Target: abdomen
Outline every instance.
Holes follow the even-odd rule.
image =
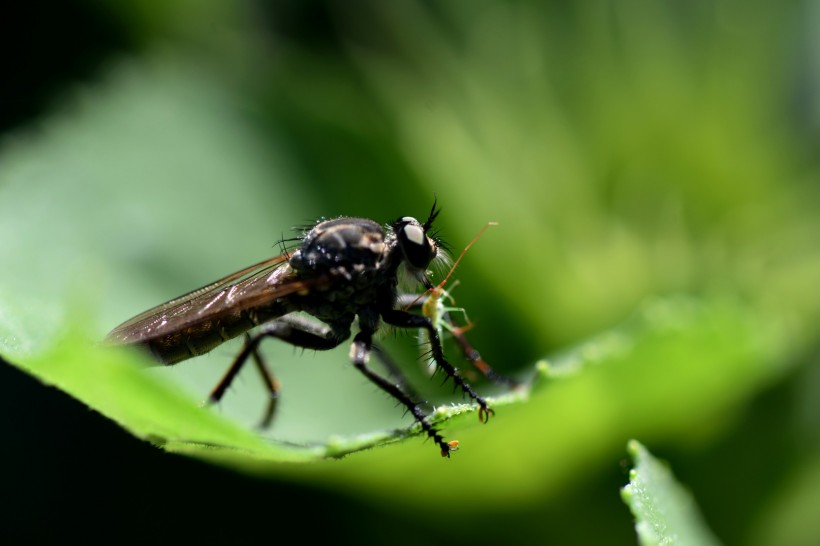
[[[226,341],[239,336],[265,322],[284,315],[289,311],[283,303],[277,302],[271,305],[248,310],[226,311],[217,317],[193,323],[178,330],[161,336],[140,341],[135,345],[144,347],[161,363],[171,365],[209,352]]]

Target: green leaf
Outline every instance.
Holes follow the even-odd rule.
[[[646,546],[662,545],[677,546],[709,546],[720,544],[703,521],[691,494],[677,482],[668,467],[658,460],[640,443],[634,440],[629,442],[628,449],[636,467],[630,472],[630,483],[622,489],[622,497],[629,507],[636,519],[636,529],[641,545]]]
[[[225,345],[204,356],[169,368],[147,368],[148,357],[97,345],[111,327],[144,309],[270,256],[288,226],[341,211],[314,198],[322,192],[305,182],[279,153],[278,140],[261,136],[240,112],[241,95],[205,67],[167,57],[117,68],[93,92],[80,96],[39,130],[9,140],[0,159],[0,255],[13,256],[0,271],[0,349],[4,359],[74,396],[136,435],[163,447],[255,474],[331,484],[412,505],[441,494],[442,484],[457,484],[461,501],[448,508],[454,512],[497,502],[521,503],[556,489],[596,465],[609,464],[628,437],[687,439],[713,434],[724,418],[781,373],[791,334],[779,315],[762,315],[730,297],[670,297],[648,301],[631,319],[542,364],[534,389],[492,399],[497,415],[482,426],[469,406],[448,404],[453,398],[442,398],[437,416],[447,438],[460,440],[461,450],[442,462],[436,449],[415,436],[418,428],[348,364],[345,350],[299,356],[281,343],[264,347],[285,387],[273,431],[262,436],[253,429],[265,403],[265,393],[255,380],[240,381],[217,408],[201,408],[199,403],[216,383],[237,348]],[[482,328],[469,333],[477,348],[504,344]],[[530,314],[550,305],[532,298]],[[496,232],[514,246],[515,234],[503,234],[503,226]],[[385,220],[405,211],[386,211]]]
[[[302,369],[277,371],[288,386],[273,438],[252,429],[266,401],[255,383],[239,381],[220,408],[203,408],[200,402],[218,379],[234,348],[214,351],[226,359],[207,365],[210,356],[168,369],[148,368],[153,363],[143,355],[98,345],[106,330],[140,310],[278,252],[275,244],[293,226],[320,215],[282,157],[278,156],[276,142],[267,141],[240,113],[236,92],[207,68],[176,57],[160,56],[149,62],[120,64],[93,93],[74,97],[38,131],[15,135],[7,140],[0,163],[0,251],[18,259],[6,261],[0,273],[0,350],[7,361],[76,397],[136,435],[172,451],[182,451],[210,458],[222,450],[245,461],[290,462],[333,458],[419,433],[415,425],[349,367],[341,366],[344,351],[313,357]],[[474,410],[462,404],[439,408],[432,419],[443,422]],[[293,362],[293,349],[279,346],[268,353]]]

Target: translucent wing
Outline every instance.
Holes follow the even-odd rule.
[[[298,279],[288,264],[287,255],[282,254],[236,272],[207,285],[141,313],[113,329],[106,338],[107,343],[128,344],[143,342],[181,330],[194,324],[212,319],[227,310],[238,311],[253,308],[297,292],[302,292],[324,282],[323,278],[304,280]]]

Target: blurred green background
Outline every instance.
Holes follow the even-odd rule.
[[[75,349],[148,307],[269,256],[291,227],[322,217],[355,214],[386,222],[403,215],[425,216],[435,196],[443,211],[436,224],[456,254],[488,220],[499,222],[469,252],[454,276],[462,282],[454,294],[476,325],[470,339],[497,370],[527,378],[543,357],[558,367],[587,357],[602,366],[581,367],[535,393],[531,402],[501,411],[490,424],[457,430],[464,449],[446,462],[418,438],[330,462],[231,469],[157,451],[73,400],[4,364],[0,381],[5,471],[14,507],[1,516],[0,536],[54,538],[73,530],[94,537],[96,521],[114,523],[125,537],[283,540],[284,533],[356,543],[477,543],[636,544],[633,521],[617,492],[627,481],[625,443],[633,436],[671,464],[678,478],[691,490],[713,532],[726,544],[817,544],[820,540],[820,396],[817,323],[820,306],[819,10],[813,2],[718,1],[516,2],[83,1],[26,3],[0,21],[5,62],[0,93],[0,357],[29,369],[52,359],[81,367],[90,354]],[[274,438],[291,442],[325,442],[327,438],[407,425],[411,421],[346,365],[347,349],[314,356],[271,344],[269,354],[286,388]],[[200,362],[149,372],[202,399],[236,348],[227,347]],[[261,410],[261,389],[251,376],[229,394],[219,412],[250,425]],[[401,361],[418,358],[414,342],[397,335],[386,340]],[[431,384],[425,394],[436,402],[459,400]],[[623,340],[630,348],[607,357],[607,339]],[[418,366],[408,371],[424,385]]]

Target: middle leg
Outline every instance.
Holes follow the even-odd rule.
[[[355,337],[351,349],[351,358],[355,367],[371,381],[398,401],[403,404],[419,423],[427,434],[438,446],[443,457],[449,457],[451,451],[457,450],[457,442],[445,442],[443,437],[435,427],[426,420],[426,416],[418,404],[397,384],[389,381],[367,367],[367,361],[373,348],[372,339],[372,332],[360,331]]]

